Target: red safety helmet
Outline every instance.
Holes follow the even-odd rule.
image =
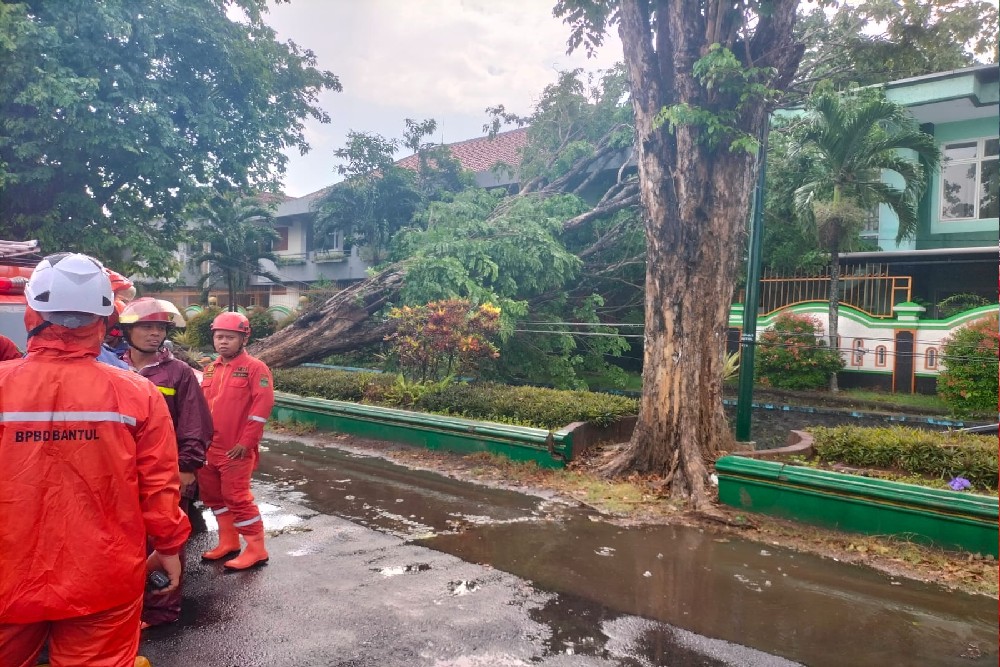
[[[230,331],[245,334],[249,336],[251,332],[251,327],[248,318],[240,312],[223,312],[214,319],[211,325],[211,331],[221,330]]]

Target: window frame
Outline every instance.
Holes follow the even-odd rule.
[[[289,226],[275,226],[274,231],[278,234],[278,238],[272,240],[272,252],[287,252],[289,249],[289,242],[290,230]]]
[[[938,199],[938,219],[943,224],[995,219],[980,217],[981,194],[983,167],[983,162],[997,162],[1000,166],[1000,149],[996,155],[985,156],[987,141],[1000,141],[1000,136],[991,135],[952,141],[942,142],[940,146],[942,158],[938,172],[939,176],[937,189]],[[969,217],[948,217],[945,213],[946,200],[945,195],[945,171],[949,166],[977,164],[972,202],[973,206],[973,215]],[[976,158],[950,159],[944,156],[948,146],[972,143],[976,143]]]
[[[886,367],[887,363],[887,359],[888,353],[886,345],[878,345],[875,350],[874,355],[875,367]]]
[[[866,352],[864,339],[860,338],[856,338],[852,343],[851,354],[851,365],[854,366],[859,367],[864,365],[864,356]]]
[[[924,366],[926,370],[937,370],[940,363],[940,353],[937,347],[929,347],[925,349],[924,356]]]

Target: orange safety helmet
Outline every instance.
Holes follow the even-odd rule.
[[[120,300],[127,303],[133,299],[136,294],[136,290],[132,281],[125,276],[104,266],[104,271],[109,277],[116,300]]]
[[[211,331],[222,330],[235,332],[245,334],[249,336],[251,332],[251,327],[248,318],[240,312],[223,312],[214,319],[211,325]]]
[[[119,321],[122,326],[128,326],[140,323],[153,323],[157,322],[164,323],[171,327],[186,327],[185,320],[176,307],[168,301],[151,297],[142,297],[129,303],[120,315]]]

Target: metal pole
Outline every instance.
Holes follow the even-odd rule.
[[[745,442],[750,440],[751,430],[752,402],[757,313],[760,296],[760,285],[763,230],[763,205],[766,171],[766,159],[770,117],[763,130],[758,160],[758,180],[754,195],[753,209],[750,224],[748,244],[747,275],[743,316],[743,327],[740,343],[740,365],[739,370],[737,412],[735,435],[737,441]]]

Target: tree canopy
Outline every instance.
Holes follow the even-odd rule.
[[[448,198],[473,184],[472,176],[463,171],[459,162],[451,156],[446,147],[422,142],[424,137],[433,134],[437,126],[433,118],[418,122],[406,118],[405,141],[387,138],[375,133],[352,131],[348,133],[347,144],[333,153],[344,162],[336,169],[346,180],[330,187],[319,203],[314,229],[316,242],[320,248],[332,246],[338,234],[342,236],[344,247],[360,245],[371,263],[379,264],[387,258],[390,245],[397,232],[409,224],[414,215],[421,211],[431,202]],[[403,146],[410,148],[417,157],[417,169],[402,167],[394,161],[394,155]]]
[[[996,4],[983,0],[829,0],[812,6],[811,10],[803,14],[797,33],[807,48],[795,83],[801,92],[808,92],[819,81],[841,85],[851,83],[866,85],[966,67],[977,62],[997,62],[997,30],[998,12]]]
[[[154,267],[158,276],[170,265],[186,209],[212,190],[262,190],[275,187],[286,165],[285,149],[309,150],[302,129],[307,118],[329,121],[316,102],[323,89],[341,89],[334,74],[317,69],[314,54],[290,42],[281,42],[263,20],[267,0],[107,0],[0,2],[0,60],[5,68],[0,81],[0,230],[5,238],[39,238],[46,249],[90,251],[126,270]]]

